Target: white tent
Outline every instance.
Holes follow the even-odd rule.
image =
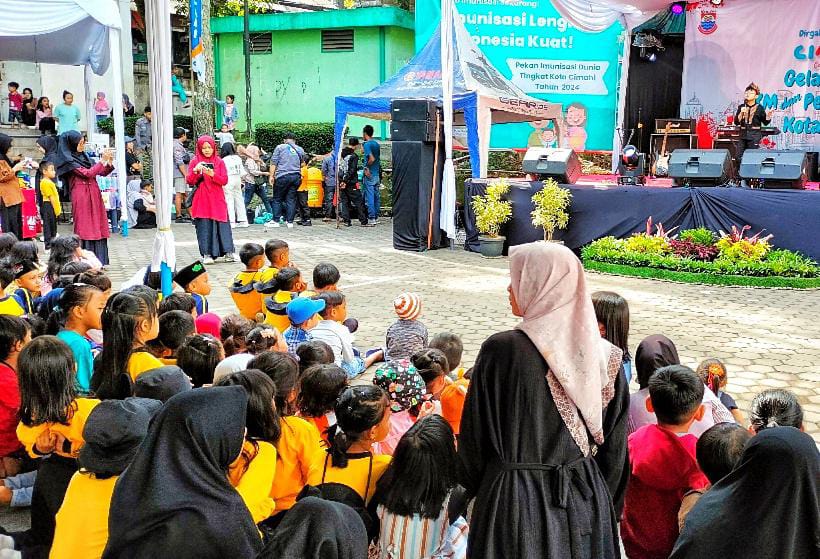
[[[102,76],[112,61],[114,82],[113,100],[119,100],[122,96],[122,70],[120,40],[121,21],[117,3],[112,0],[38,0],[34,2],[22,2],[18,0],[0,0],[0,12],[3,16],[0,20],[0,60],[10,60],[85,66],[86,106],[88,124],[95,122],[93,108],[94,99],[90,84],[91,72]],[[117,155],[116,163],[120,198],[124,203],[126,188],[124,126],[122,111],[115,110],[114,115]]]

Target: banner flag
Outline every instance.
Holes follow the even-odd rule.
[[[202,0],[189,0],[190,36],[190,50],[191,68],[196,73],[197,79],[201,82],[205,82],[205,60],[202,41]]]

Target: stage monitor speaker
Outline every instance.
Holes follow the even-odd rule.
[[[731,160],[728,150],[679,149],[672,152],[669,163],[669,176],[675,179],[675,186],[715,186],[724,184],[728,181],[731,171]]]
[[[791,151],[748,149],[743,154],[740,166],[740,176],[744,179],[761,179],[763,188],[772,189],[804,189],[808,175],[808,161],[806,153],[801,151]]]
[[[436,124],[435,120],[402,120],[398,121],[394,120],[390,124],[391,141],[419,141],[433,143],[436,141]],[[439,138],[443,140],[443,125],[439,125]]]
[[[522,164],[523,172],[543,178],[553,178],[562,184],[574,184],[581,175],[581,165],[577,155],[573,150],[566,148],[531,148],[526,151]]]
[[[391,102],[391,121],[428,121],[435,122],[437,111],[437,105],[435,100],[431,99],[396,99]]]
[[[816,152],[808,152],[807,154],[809,175],[808,180],[814,182],[820,181],[820,153]]]
[[[444,159],[444,150],[440,148],[438,161],[435,156],[435,146],[417,141],[392,141],[392,155],[393,247],[399,250],[422,251],[428,250],[428,236],[430,220],[430,207],[433,203],[431,248],[440,248],[446,245],[446,237],[439,228],[439,217],[442,179]],[[434,169],[437,169],[437,180],[435,196],[432,196]]]

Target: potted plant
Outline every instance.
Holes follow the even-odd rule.
[[[565,229],[568,223],[569,215],[568,210],[572,195],[568,189],[561,188],[555,180],[551,178],[544,182],[543,189],[532,196],[534,208],[531,214],[533,226],[542,227],[544,231],[544,240],[551,242],[556,229]]]
[[[498,257],[502,255],[505,237],[499,235],[500,227],[512,217],[512,205],[510,201],[503,199],[504,195],[508,193],[510,187],[508,182],[504,179],[491,180],[487,187],[485,195],[477,196],[472,199],[472,207],[475,214],[477,230],[485,235],[479,237],[481,255],[487,257]]]

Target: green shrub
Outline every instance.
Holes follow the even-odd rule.
[[[718,241],[716,245],[719,251],[719,257],[730,261],[739,262],[754,262],[762,260],[769,251],[770,245],[765,241],[759,241],[755,242],[745,239],[733,240],[729,237],[723,237]]]
[[[255,131],[256,143],[265,150],[270,152],[281,143],[286,133],[291,133],[295,136],[297,144],[310,154],[327,154],[333,149],[334,133],[334,123],[276,123],[260,123],[256,125]]]
[[[510,186],[506,179],[494,179],[488,184],[485,195],[472,197],[472,206],[475,213],[477,230],[491,237],[497,237],[501,226],[512,217],[512,205],[510,201],[503,199],[504,195],[508,193]]]
[[[654,254],[662,254],[670,252],[669,242],[664,237],[658,236],[648,236],[645,234],[636,234],[625,240],[624,250],[641,253]]]
[[[700,245],[713,245],[716,240],[716,235],[711,231],[701,226],[700,228],[690,229],[682,231],[679,235],[679,241],[688,241]]]
[[[185,115],[173,115],[173,127],[182,127],[192,131],[193,128],[193,120],[191,116]],[[113,118],[107,118],[100,121],[97,126],[100,131],[114,137],[114,123]],[[125,117],[124,124],[125,134],[131,136],[135,136],[135,126],[136,122],[142,115],[134,116]]]

